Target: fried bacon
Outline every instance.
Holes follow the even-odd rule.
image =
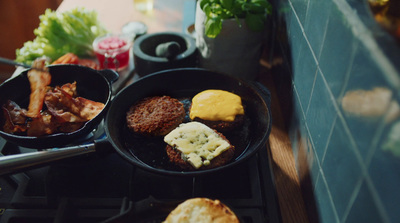
[[[105,106],[103,103],[97,102],[77,96],[77,86],[76,82],[71,83],[67,83],[61,86],[52,87],[48,86],[51,79],[49,72],[36,71],[34,72],[29,71],[28,76],[31,86],[31,91],[29,107],[28,111],[22,108],[9,99],[2,107],[4,120],[3,121],[3,131],[13,134],[25,134],[29,136],[40,136],[52,134],[60,132],[72,132],[79,129],[88,121],[92,119],[100,113]],[[48,109],[43,109],[43,107]]]
[[[33,118],[31,122],[29,123],[29,127],[27,130],[27,135],[30,136],[41,136],[55,133],[57,130],[59,123],[53,120],[53,116],[49,113],[46,111],[40,114],[38,118]]]
[[[86,66],[96,70],[100,70],[101,68],[97,63],[90,59],[79,59],[79,65]]]
[[[33,67],[39,69],[31,69],[28,73],[28,78],[30,83],[31,89],[30,100],[27,113],[26,114],[28,117],[35,118],[39,116],[42,109],[44,96],[45,96],[46,90],[51,81],[51,76],[48,69],[45,65],[46,61],[45,59],[38,59],[33,62]]]
[[[93,69],[99,70],[101,69],[99,65],[94,61],[90,59],[81,59],[76,55],[72,53],[66,53],[66,54],[62,56],[53,62],[52,64],[76,64],[89,67]]]
[[[72,53],[66,53],[66,54],[62,56],[53,62],[52,64],[79,64],[79,57],[76,55]]]
[[[104,107],[103,103],[96,102],[80,97],[73,98],[68,92],[64,91],[62,87],[57,87],[52,91],[47,92],[45,98],[45,103],[48,109],[52,115],[56,117],[59,122],[84,122],[90,120],[96,116]]]
[[[85,120],[77,115],[75,114],[77,113],[79,108],[75,105],[74,101],[71,95],[61,89],[61,88],[57,87],[52,91],[46,93],[45,99],[45,103],[47,107],[49,112],[61,123],[66,122],[83,122],[87,120]]]
[[[10,100],[9,100],[2,106],[3,114],[4,118],[5,118],[3,127],[3,131],[9,133],[18,133],[25,132],[27,128],[26,125],[26,111],[25,109],[21,109],[16,103]]]
[[[89,120],[93,119],[99,113],[102,111],[105,105],[103,103],[97,102],[80,97],[77,97],[76,100],[79,105],[80,108],[79,113],[80,117],[85,118],[83,119]]]
[[[74,83],[69,83],[65,84],[62,86],[61,87],[62,90],[66,92],[73,97],[77,97],[76,82],[72,82]]]

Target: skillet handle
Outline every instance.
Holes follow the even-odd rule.
[[[9,155],[0,157],[0,176],[6,174],[20,172],[27,169],[41,166],[45,164],[49,164],[50,162],[72,157],[94,152],[98,149],[102,150],[106,150],[108,142],[106,139],[102,139],[89,144],[84,145],[72,146],[63,148],[46,150],[47,151],[39,151],[35,152],[18,154],[14,155]]]
[[[99,71],[109,82],[109,83],[113,84],[111,83],[114,83],[117,79],[118,81],[119,75],[116,71],[109,69],[104,69]]]

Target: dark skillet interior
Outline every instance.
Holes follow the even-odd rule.
[[[270,132],[271,124],[271,119],[268,98],[257,89],[254,85],[223,74],[196,68],[183,68],[164,71],[152,74],[141,79],[122,90],[114,99],[106,117],[106,130],[109,140],[120,155],[132,163],[142,168],[156,173],[185,176],[193,176],[224,169],[237,164],[245,160],[255,154],[259,148],[265,148],[265,144]],[[130,106],[140,99],[150,96],[155,96],[168,95],[176,98],[184,102],[187,110],[190,105],[191,98],[196,94],[207,89],[219,89],[226,90],[241,96],[243,102],[245,107],[246,119],[245,124],[242,129],[224,134],[238,150],[234,161],[224,166],[215,169],[195,171],[182,171],[169,164],[164,150],[165,144],[162,137],[147,138],[136,136],[127,129],[125,117]],[[190,121],[188,116],[185,121]]]
[[[67,83],[77,82],[77,90],[79,96],[95,101],[104,103],[107,107],[100,114],[93,119],[87,122],[83,127],[76,131],[71,133],[61,133],[38,137],[34,137],[22,136],[10,134],[0,131],[0,135],[8,141],[23,147],[34,148],[48,148],[64,146],[69,143],[78,138],[84,136],[93,130],[102,120],[110,103],[111,95],[111,83],[106,79],[102,73],[106,71],[97,71],[87,67],[75,65],[53,65],[49,67],[52,78],[50,86],[60,86]],[[11,100],[15,102],[22,108],[27,108],[29,103],[30,85],[27,76],[28,69],[18,76],[0,85],[0,101],[1,107],[7,100]],[[0,120],[4,120],[3,116],[3,112],[0,112]]]

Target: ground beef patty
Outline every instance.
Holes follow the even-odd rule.
[[[182,103],[178,100],[169,96],[156,96],[152,97],[148,97],[143,99],[131,106],[126,116],[127,124],[128,128],[135,132],[143,135],[154,136],[162,136],[167,134],[183,122],[185,115],[185,111]]]
[[[225,132],[230,131],[242,125],[244,121],[244,115],[237,115],[235,118],[235,120],[230,122],[228,121],[215,121],[205,120],[197,117],[193,119],[193,121],[197,121],[202,123],[216,130],[221,132]]]
[[[218,156],[211,160],[209,165],[200,167],[199,169],[194,168],[191,164],[183,159],[182,158],[181,152],[175,149],[172,146],[168,145],[166,147],[166,151],[170,161],[176,165],[183,170],[187,170],[191,171],[196,170],[203,170],[210,169],[222,166],[226,164],[231,161],[233,157],[235,152],[234,147],[232,147],[229,149],[225,151]]]
[[[244,121],[244,106],[242,103],[242,99],[240,96],[228,91],[215,89],[208,89],[210,90],[205,90],[195,95],[192,99],[192,103],[189,112],[190,118],[194,121],[200,122],[210,127],[211,128],[221,132],[226,132],[234,129],[242,125]]]
[[[187,161],[184,159],[182,153],[177,149],[176,149],[170,145],[166,145],[166,152],[168,156],[170,162],[174,164],[183,170],[190,170],[188,171],[197,170],[201,170],[210,169],[222,166],[230,162],[233,158],[235,154],[235,147],[229,143],[229,141],[223,134],[216,131],[215,132],[222,138],[230,144],[230,148],[220,154],[214,158],[210,160],[210,164],[208,165],[204,165],[197,169]]]

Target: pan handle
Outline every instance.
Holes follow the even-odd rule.
[[[27,169],[41,166],[49,163],[55,161],[77,156],[94,152],[98,150],[103,150],[108,147],[104,144],[109,144],[106,139],[102,139],[89,144],[83,145],[73,146],[67,147],[34,152],[18,154],[14,155],[8,155],[0,157],[0,176],[6,174],[20,172]]]
[[[118,80],[119,76],[119,75],[116,71],[109,69],[105,69],[98,71],[106,78],[108,82],[112,84],[113,83],[117,80]]]

